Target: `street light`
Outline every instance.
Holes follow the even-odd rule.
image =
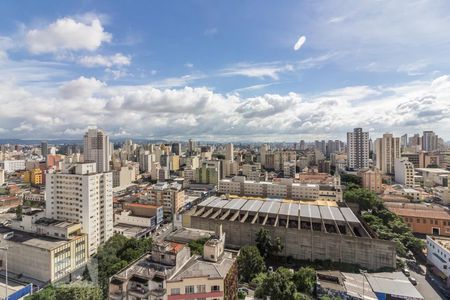
[[[364,300],[365,298],[365,274],[367,274],[367,270],[364,270],[360,269],[359,271],[362,276],[363,286],[363,292],[362,299]]]
[[[5,289],[6,293],[5,300],[8,300],[8,267],[8,255],[7,257],[8,250],[8,246],[2,246],[4,247],[0,247],[0,250],[4,250],[5,252],[5,273],[6,271],[5,280]]]

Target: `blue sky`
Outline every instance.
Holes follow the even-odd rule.
[[[89,125],[105,128],[112,136],[123,137],[186,139],[190,137],[220,140],[278,140],[295,141],[300,139],[341,138],[353,127],[361,126],[371,131],[374,138],[384,132],[411,133],[431,129],[448,139],[450,122],[450,80],[447,75],[450,65],[450,4],[446,1],[377,1],[158,1],[13,1],[0,3],[0,105],[0,136],[25,138],[78,138]],[[303,42],[296,50],[294,46],[301,37]]]

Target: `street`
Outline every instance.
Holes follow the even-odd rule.
[[[425,300],[432,299],[447,299],[439,292],[430,284],[429,279],[425,277],[426,271],[426,267],[422,264],[418,264],[418,267],[420,267],[421,273],[419,269],[412,268],[411,266],[408,266],[411,275],[410,276],[415,278],[417,281],[416,289],[421,293]],[[420,273],[420,274],[419,275],[418,270]]]

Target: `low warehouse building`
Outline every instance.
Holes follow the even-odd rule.
[[[238,248],[245,245],[254,244],[258,231],[263,228],[267,229],[273,237],[279,237],[283,245],[282,255],[301,260],[330,260],[334,262],[357,264],[368,269],[374,270],[384,267],[394,268],[396,260],[395,246],[393,242],[374,238],[368,233],[358,219],[349,208],[345,207],[306,204],[295,202],[285,202],[269,200],[258,200],[238,199],[228,200],[216,197],[210,197],[186,213],[183,218],[184,226],[206,230],[214,230],[218,224],[222,224],[224,230],[227,234],[227,247]]]

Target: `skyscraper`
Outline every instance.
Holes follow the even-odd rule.
[[[47,160],[48,150],[48,145],[47,141],[42,141],[41,144],[41,153],[45,161]]]
[[[181,155],[181,143],[172,143],[171,148],[171,152],[177,155]]]
[[[361,128],[355,128],[353,132],[347,132],[347,164],[350,169],[358,170],[369,167],[369,132],[363,132]]]
[[[395,137],[391,134],[385,133],[382,138],[376,139],[375,143],[376,165],[379,170],[384,174],[394,174],[394,168],[396,159],[400,158],[400,138]]]
[[[437,149],[438,147],[438,136],[432,131],[425,131],[423,132],[422,141],[422,150],[427,151],[432,151]]]
[[[62,173],[49,173],[46,177],[46,217],[54,219],[80,223],[82,224],[82,232],[88,234],[89,244],[89,255],[95,254],[99,245],[107,241],[113,234],[113,180],[111,172],[101,173],[96,173],[96,163],[91,162],[89,163],[80,163],[69,165]]]
[[[191,139],[189,139],[188,144],[188,155],[190,156],[194,154],[197,150],[197,142]]]
[[[111,155],[109,138],[102,130],[98,129],[89,129],[86,133],[84,137],[84,161],[87,162],[92,161],[96,163],[96,168],[97,172],[108,172],[110,169],[110,165]]]
[[[232,143],[230,143],[226,145],[225,158],[227,160],[234,161],[234,147]]]

